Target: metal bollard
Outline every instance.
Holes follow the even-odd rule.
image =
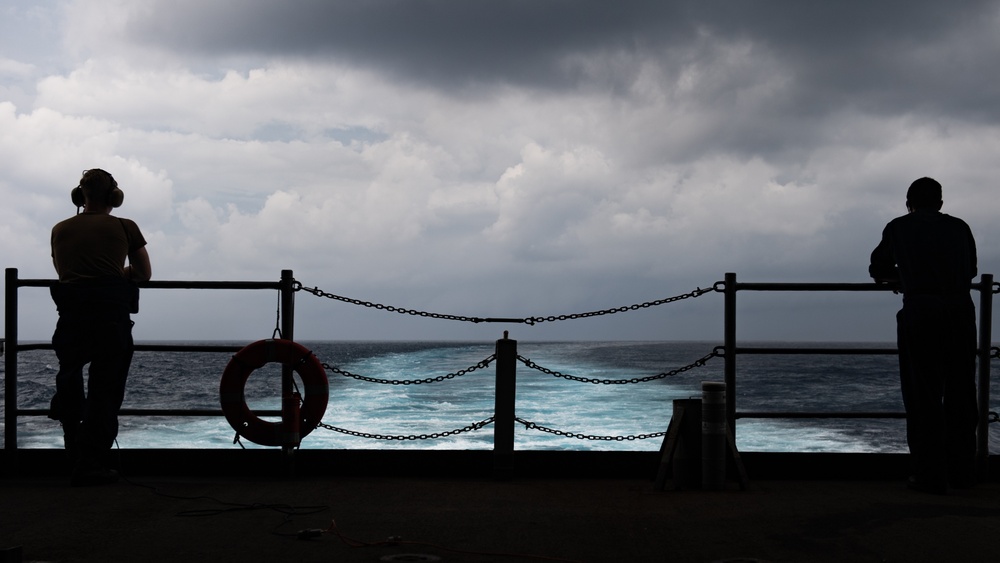
[[[679,412],[684,414],[680,418],[678,439],[673,453],[672,466],[674,484],[676,489],[699,489],[701,484],[701,415],[702,399],[697,399],[673,399],[674,418]]]
[[[726,387],[725,383],[719,382],[702,382],[702,489],[707,490],[724,490],[726,471],[726,455],[727,435],[725,391]]]

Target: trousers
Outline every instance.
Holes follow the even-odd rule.
[[[975,309],[970,296],[905,295],[902,309],[897,313],[897,332],[902,396],[906,413],[906,434],[914,476],[922,483],[943,486],[947,483],[966,482],[974,478],[978,413],[975,376],[976,340]]]
[[[118,414],[123,403],[127,379],[134,351],[131,322],[127,303],[128,295],[117,290],[116,286],[102,287],[97,289],[85,287],[53,288],[53,297],[59,309],[59,317],[52,341],[59,364],[59,370],[56,376],[56,392],[52,399],[49,417],[62,422],[66,436],[67,448],[92,461],[102,461],[113,445],[118,433]],[[84,381],[83,370],[88,365],[88,378]]]

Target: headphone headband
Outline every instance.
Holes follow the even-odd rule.
[[[98,190],[104,188],[109,185],[111,189],[106,189],[104,203],[114,208],[120,207],[123,204],[124,194],[118,186],[117,182],[111,174],[101,169],[95,169],[84,170],[79,185],[71,190],[71,200],[78,208],[84,206],[86,202],[84,190],[84,184],[87,184],[87,192],[94,196],[94,190]]]

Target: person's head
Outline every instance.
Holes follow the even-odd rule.
[[[908,189],[906,197],[906,205],[908,209],[912,211],[925,210],[937,211],[941,209],[943,202],[941,184],[929,177],[923,177],[913,182]]]
[[[107,207],[116,208],[122,204],[124,195],[122,191],[118,188],[118,184],[111,174],[101,169],[96,168],[84,171],[77,188],[73,190],[72,197],[73,202],[80,208],[86,204],[97,207]]]

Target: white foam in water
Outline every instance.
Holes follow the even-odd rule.
[[[674,399],[699,397],[701,380],[722,380],[723,359],[714,357],[703,367],[647,383],[610,385],[576,382],[542,373],[517,362],[516,416],[570,434],[625,437],[666,431]],[[372,384],[330,373],[330,397],[323,423],[352,431],[393,436],[431,434],[454,430],[490,417],[494,409],[495,363],[483,369],[442,382],[407,385]],[[740,410],[825,410],[844,407],[889,411],[900,409],[894,357],[869,357],[855,365],[837,357],[821,356],[809,361],[795,358],[791,366],[757,357],[741,361],[737,384]],[[743,451],[856,452],[906,452],[902,420],[839,419],[835,422],[804,419],[741,419],[737,421],[737,446]],[[655,375],[692,363],[713,349],[710,343],[576,343],[521,343],[519,353],[546,368],[579,377],[602,379],[625,379]],[[411,380],[436,377],[468,368],[493,353],[494,343],[310,343],[311,348],[323,362],[363,376],[389,380]],[[125,406],[133,408],[218,408],[218,380],[229,356],[222,354],[200,356],[196,363],[166,353],[136,353]],[[236,433],[222,417],[127,417],[122,417],[118,441],[121,448],[240,448],[232,442]],[[492,449],[493,425],[478,430],[432,440],[375,440],[317,428],[303,439],[302,449]],[[550,434],[518,424],[515,430],[515,449],[528,450],[658,451],[663,438],[619,441],[587,440]],[[21,408],[45,408],[51,395],[55,370],[51,352],[39,351],[19,354],[19,387]],[[44,417],[22,417],[18,426],[19,448],[62,448],[59,424]],[[279,409],[280,376],[269,366],[253,374],[246,392],[254,409]],[[1000,431],[991,427],[991,449],[1000,449]],[[242,439],[246,448],[262,447]],[[850,389],[851,397],[843,397],[843,389]]]
[[[744,451],[832,452],[855,453],[906,453],[905,441],[894,440],[892,444],[880,447],[868,442],[858,440],[846,432],[800,425],[793,426],[769,420],[740,421],[737,430],[737,448]],[[783,449],[777,450],[773,444],[784,444]]]

